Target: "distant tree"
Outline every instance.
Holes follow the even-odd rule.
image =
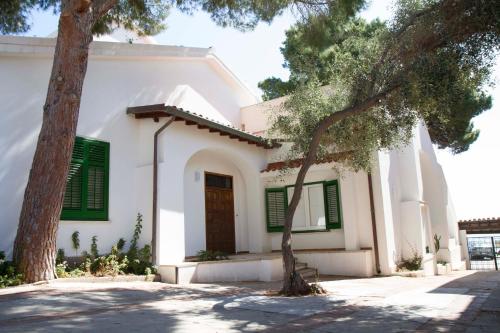
[[[465,115],[459,113],[479,112],[489,107],[490,101],[482,89],[489,83],[492,65],[500,44],[500,2],[484,0],[399,0],[392,23],[388,25],[376,21],[369,24],[357,18],[333,17],[315,17],[300,25],[289,33],[286,46],[288,53],[293,44],[298,57],[288,57],[296,85],[295,91],[272,116],[271,134],[292,143],[289,159],[301,159],[302,163],[295,182],[293,195],[286,211],[282,243],[282,249],[285,269],[282,293],[286,295],[299,295],[311,293],[312,289],[295,270],[291,233],[293,217],[300,199],[306,174],[313,163],[333,153],[344,152],[339,168],[370,171],[374,151],[397,148],[407,143],[418,120],[435,121],[430,128],[437,136],[442,135],[445,145],[460,151],[471,141],[457,139],[456,132],[463,136],[462,122],[468,123],[469,119],[460,119]],[[316,31],[329,35],[331,46],[319,53],[313,47],[297,46],[308,40],[300,34]],[[292,36],[302,40],[298,44],[292,41]],[[322,43],[324,37],[312,34]],[[327,22],[331,32],[323,28]]]
[[[284,81],[279,78],[272,77],[258,83],[258,87],[263,91],[262,97],[265,101],[281,97],[289,94],[293,92],[296,88],[298,84],[291,79],[288,81]]]
[[[354,15],[352,11],[338,10],[328,15],[320,15],[311,18],[294,26],[286,32],[286,39],[281,50],[285,60],[284,66],[290,70],[290,79],[286,81],[273,77],[258,83],[263,92],[263,99],[268,100],[289,94],[303,82],[308,80],[312,76],[323,85],[327,85],[333,73],[343,66],[346,57],[358,57],[362,54],[361,45],[365,45],[369,47],[379,43],[379,38],[386,28],[386,24],[378,20],[368,22]],[[437,114],[424,114],[423,118],[428,128],[432,141],[440,148],[448,148],[454,153],[460,153],[466,151],[479,135],[479,130],[474,128],[472,118],[491,108],[491,97],[480,90],[484,82],[480,80],[476,80],[475,84],[455,86],[455,98],[449,100],[449,104]],[[461,74],[452,68],[444,66],[436,66],[436,75],[440,75],[442,79],[451,84],[457,80],[456,76]],[[427,1],[427,3],[434,3],[439,1]]]
[[[16,238],[14,245],[13,258],[27,283],[55,278],[56,236],[78,119],[83,84],[87,67],[89,47],[94,34],[108,33],[118,26],[134,31],[141,35],[153,35],[165,29],[165,20],[171,7],[176,7],[185,12],[190,13],[200,10],[208,12],[216,23],[223,26],[230,26],[242,30],[252,29],[260,21],[269,22],[289,6],[295,6],[302,12],[316,11],[329,7],[333,0],[277,0],[273,1],[261,0],[17,0],[13,1],[0,1],[0,34],[21,33],[29,30],[29,17],[32,10],[51,10],[59,14],[59,24],[53,64],[44,107],[42,124],[23,201]]]

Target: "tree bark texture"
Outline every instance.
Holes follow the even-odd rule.
[[[357,115],[367,111],[381,102],[389,93],[398,88],[398,86],[393,86],[367,99],[361,103],[332,114],[326,117],[317,125],[310,143],[308,152],[304,158],[294,186],[294,192],[291,200],[286,212],[282,243],[282,250],[284,269],[283,286],[280,294],[291,296],[296,296],[310,294],[312,290],[308,283],[295,271],[295,260],[291,244],[291,234],[293,218],[300,199],[306,174],[311,166],[315,163],[317,151],[321,138],[328,128],[337,122],[349,117]]]
[[[92,13],[89,2],[84,0],[65,0],[62,4],[52,70],[45,103],[43,109],[43,119],[25,193],[14,247],[13,258],[19,270],[23,275],[26,283],[53,279],[55,275],[56,237],[67,177],[76,131],[83,83],[87,68],[89,45],[92,40]]]

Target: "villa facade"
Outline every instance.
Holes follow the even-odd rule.
[[[280,279],[282,270],[279,254],[285,209],[291,196],[299,162],[288,173],[283,173],[282,155],[287,146],[262,139],[269,125],[266,116],[282,99],[262,103],[223,63],[210,48],[194,48],[143,43],[132,44],[113,41],[94,41],[92,45],[83,92],[75,146],[58,234],[57,246],[72,254],[70,234],[80,231],[81,250],[89,250],[91,237],[97,235],[100,253],[107,253],[120,237],[130,240],[138,212],[143,216],[142,244],[153,244],[154,259],[166,281],[186,268],[191,281],[225,280]],[[335,157],[313,166],[306,177],[304,191],[293,221],[293,246],[300,260],[318,269],[319,273],[357,276],[388,275],[394,273],[399,259],[410,257],[415,251],[424,257],[423,266],[427,275],[436,273],[436,260],[449,261],[454,269],[463,268],[464,250],[460,244],[457,222],[443,172],[438,162],[426,128],[421,124],[415,128],[411,144],[399,150],[374,153],[373,173],[350,172],[340,175],[334,171]],[[0,197],[0,249],[11,255],[24,193],[42,119],[42,110],[51,69],[55,39],[0,36],[0,43]],[[222,269],[197,267],[188,261],[201,250],[216,250],[244,256]],[[433,235],[441,236],[441,250],[434,254]]]

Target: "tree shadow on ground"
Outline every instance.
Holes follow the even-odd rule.
[[[453,280],[421,294],[419,298],[411,298],[411,291],[407,294],[409,298],[393,302],[389,300],[366,300],[358,304],[349,304],[318,314],[294,319],[283,325],[275,326],[265,331],[275,332],[402,332],[497,332],[500,325],[500,272],[476,272]],[[440,299],[435,306],[428,306],[432,301]]]
[[[152,290],[121,288],[100,288],[80,290],[43,290],[0,296],[0,332],[107,332],[140,332],[190,332],[255,331],[287,322],[290,316],[285,314],[264,313],[232,307],[227,309],[217,304],[232,303],[239,298],[239,294],[249,295],[247,290],[235,288],[222,289],[214,287],[210,291],[164,285],[163,287]]]
[[[500,280],[500,273],[474,273],[441,285],[424,293],[420,299],[399,297],[397,302],[374,296],[357,297],[355,302],[332,293],[328,295],[290,298],[265,296],[265,284],[252,286],[221,284],[217,285],[184,287],[159,284],[138,288],[91,288],[75,290],[44,290],[0,296],[0,331],[11,332],[201,332],[248,332],[252,331],[291,332],[433,332],[441,331],[450,332],[470,331],[497,332],[499,325],[500,291],[498,287]],[[442,316],[443,306],[453,306],[453,299],[470,299],[470,303],[454,317]],[[481,320],[481,306],[487,303],[489,299],[486,295],[493,295],[498,294],[490,306],[491,310]],[[443,305],[429,306],[437,298],[450,300]]]

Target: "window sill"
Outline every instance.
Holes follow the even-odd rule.
[[[305,233],[318,233],[329,232],[332,230],[330,229],[310,229],[306,230],[292,230],[292,234]],[[283,233],[283,231],[281,230],[273,230],[269,231],[269,230],[266,232],[271,233]],[[335,228],[334,230],[336,230]]]
[[[110,223],[112,222],[108,219],[109,220],[87,220],[83,219],[77,220],[60,219],[60,222],[67,223],[89,223],[93,222],[100,223]]]

